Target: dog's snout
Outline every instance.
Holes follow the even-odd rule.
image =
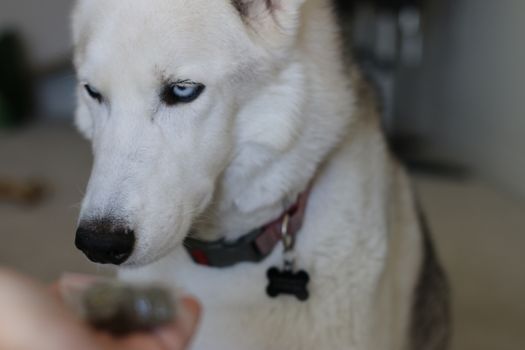
[[[108,264],[121,265],[131,256],[135,243],[135,235],[132,229],[118,225],[110,225],[106,220],[99,223],[92,222],[85,224],[81,223],[77,229],[75,243],[76,247],[84,253],[91,261],[102,264]]]

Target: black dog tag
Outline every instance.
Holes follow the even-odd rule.
[[[302,270],[296,273],[292,271],[281,271],[275,267],[268,270],[267,275],[269,282],[267,289],[267,293],[270,297],[274,298],[282,294],[294,296],[301,301],[306,301],[309,297],[307,286],[310,280],[308,273]]]

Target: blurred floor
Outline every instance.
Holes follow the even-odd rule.
[[[455,337],[453,350],[518,350],[525,349],[525,303],[523,299],[525,295],[525,203],[510,194],[502,193],[482,183],[474,181],[459,183],[429,178],[420,178],[416,180],[418,191],[434,234],[435,240],[452,284],[454,299]]]
[[[525,202],[476,181],[460,182],[427,177],[416,179],[417,187],[435,236],[436,242],[450,276],[454,291],[455,336],[453,350],[519,350],[525,348],[525,301],[525,261],[523,253],[525,246]],[[0,131],[0,177],[14,177],[43,178],[51,187],[54,193],[41,205],[33,208],[0,203],[0,262],[47,281],[54,279],[63,271],[98,272],[107,272],[91,265],[73,247],[74,232],[79,202],[88,177],[91,161],[89,146],[71,127],[60,125],[37,125],[23,131],[9,134]]]

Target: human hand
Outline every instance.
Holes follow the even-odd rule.
[[[89,325],[73,313],[62,301],[58,293],[14,272],[0,268],[0,350],[71,350],[182,350],[186,349],[196,329],[200,313],[200,307],[197,301],[191,298],[182,298],[180,317],[172,324],[150,333],[138,333],[123,337],[115,337],[110,334],[92,329]]]

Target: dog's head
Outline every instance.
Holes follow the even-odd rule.
[[[157,260],[183,241],[196,217],[204,211],[210,203],[218,180],[242,142],[250,138],[267,137],[267,143],[285,147],[293,133],[273,132],[266,127],[266,136],[259,126],[265,121],[239,117],[240,113],[278,71],[296,42],[301,0],[79,0],[74,15],[75,64],[79,79],[77,121],[78,128],[93,144],[94,166],[82,207],[76,244],[91,260],[102,263],[141,265]]]

